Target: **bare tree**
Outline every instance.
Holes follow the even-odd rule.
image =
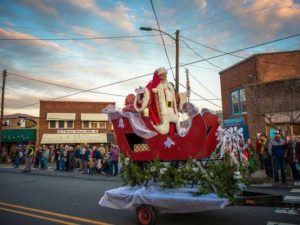
[[[283,81],[277,81],[266,83],[258,83],[245,86],[246,95],[247,103],[247,108],[249,116],[249,121],[257,116],[260,117],[262,116],[269,125],[274,128],[277,129],[276,125],[273,118],[281,113],[288,113],[289,119],[288,123],[289,123],[292,133],[292,125],[299,124],[300,120],[300,78],[296,78],[292,79],[288,79]]]

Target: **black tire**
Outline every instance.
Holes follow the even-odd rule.
[[[152,225],[156,224],[157,216],[157,211],[154,207],[147,205],[140,205],[136,210],[138,222],[141,225]]]

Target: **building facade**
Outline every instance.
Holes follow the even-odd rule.
[[[255,138],[258,133],[264,132],[272,136],[271,132],[275,129],[286,129],[292,123],[287,119],[292,107],[295,119],[294,124],[295,132],[298,132],[297,118],[298,110],[300,114],[300,105],[297,101],[299,97],[295,91],[294,94],[289,93],[291,88],[287,87],[289,83],[296,88],[300,78],[300,51],[291,51],[287,52],[277,52],[273,53],[257,54],[250,57],[221,71],[220,76],[222,100],[224,122],[224,126],[234,126],[243,127],[245,136]],[[295,101],[286,101],[294,98]],[[270,117],[272,121],[269,121]]]
[[[88,102],[66,101],[40,101],[40,118],[39,141],[40,144],[103,144],[106,146],[114,140],[112,124],[108,120],[107,114],[102,113],[102,110],[109,105],[115,105],[115,102]]]
[[[1,156],[5,154],[5,158],[1,157],[1,161],[5,162],[6,161],[14,158],[15,151],[18,144],[26,144],[30,142],[36,145],[38,144],[38,140],[39,118],[30,115],[18,113],[16,114],[8,115],[4,115],[3,120],[1,136],[2,134],[2,151]]]

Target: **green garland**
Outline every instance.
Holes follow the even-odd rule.
[[[192,160],[184,161],[175,161],[168,163],[160,162],[158,159],[152,162],[135,162],[121,154],[121,162],[122,168],[120,173],[125,185],[136,186],[134,185],[147,186],[150,181],[158,182],[162,188],[177,188],[188,185],[192,186],[196,184],[198,188],[197,192],[193,193],[193,195],[200,195],[215,192],[221,197],[225,197],[232,201],[234,200],[234,197],[239,190],[239,184],[242,183],[247,184],[246,180],[238,176],[240,173],[242,177],[245,177],[247,168],[235,165],[231,163],[227,155],[224,160],[212,161],[209,162],[205,170],[202,170],[198,162]]]

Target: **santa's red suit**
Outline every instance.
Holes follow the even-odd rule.
[[[149,118],[152,124],[155,128],[160,134],[173,134],[178,131],[180,126],[179,122],[179,118],[177,108],[176,97],[174,89],[172,84],[168,83],[167,80],[163,81],[160,81],[159,76],[161,74],[167,74],[166,69],[162,68],[158,68],[154,73],[152,81],[148,83],[146,87],[138,91],[134,103],[135,110],[141,113],[144,109],[149,108]]]

